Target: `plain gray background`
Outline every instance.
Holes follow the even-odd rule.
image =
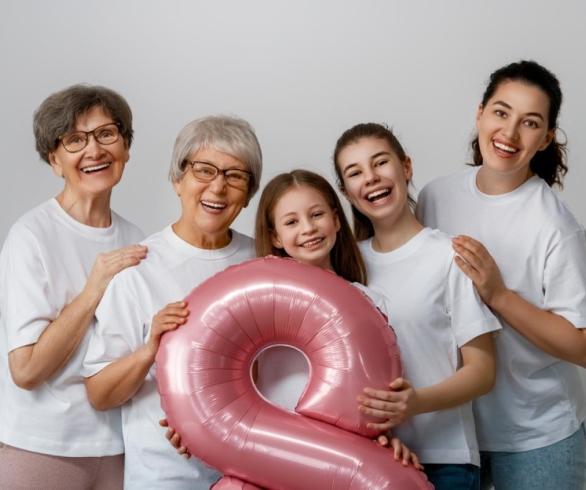
[[[569,171],[562,196],[582,224],[586,223],[586,139],[584,135],[586,107],[586,2],[582,0],[365,0],[361,1],[181,0],[102,0],[97,2],[78,0],[0,0],[0,142],[4,153],[0,185],[0,243],[11,225],[26,210],[58,193],[63,184],[35,154],[31,114],[47,95],[78,82],[107,85],[126,97],[134,112],[135,140],[124,178],[113,194],[113,208],[151,234],[179,217],[179,204],[166,177],[175,134],[188,122],[204,115],[221,113],[236,114],[253,123],[264,151],[264,182],[278,173],[302,166],[318,171],[333,181],[331,156],[337,136],[357,122],[376,121],[391,125],[413,160],[417,188],[436,177],[460,170],[470,158],[469,142],[474,130],[475,113],[490,72],[503,65],[524,58],[537,60],[558,75],[565,96],[560,122],[569,142]],[[235,229],[251,235],[258,195],[237,219]]]
[[[586,78],[584,25],[586,5],[582,0],[557,2],[529,0],[377,1],[149,1],[1,0],[0,5],[0,136],[4,153],[0,190],[0,242],[4,239],[11,223],[27,210],[57,193],[63,185],[35,153],[31,126],[33,111],[48,94],[78,82],[107,85],[125,95],[134,112],[136,137],[124,179],[114,192],[113,208],[151,234],[178,217],[179,205],[166,176],[175,135],[186,122],[206,114],[227,113],[242,116],[254,125],[265,154],[264,182],[279,172],[302,166],[317,170],[332,180],[331,153],[340,133],[357,122],[372,121],[390,123],[414,160],[415,184],[420,188],[432,178],[457,171],[470,159],[468,143],[473,132],[475,112],[489,74],[503,64],[523,58],[535,59],[550,68],[560,79],[565,97],[560,121],[569,141],[569,172],[562,196],[582,223],[586,222],[584,189],[586,146],[584,119]],[[237,220],[236,228],[251,235],[256,198]]]

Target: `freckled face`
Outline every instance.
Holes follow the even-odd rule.
[[[277,248],[284,249],[289,256],[303,262],[327,269],[331,269],[330,253],[336,242],[337,234],[340,228],[340,223],[337,215],[320,192],[310,186],[297,186],[285,193],[277,202],[272,213],[272,220],[274,224],[273,245]]]
[[[388,224],[396,222],[404,213],[409,212],[408,201],[408,183],[412,176],[412,166],[409,158],[402,162],[388,143],[383,139],[371,137],[365,137],[343,148],[339,154],[337,164],[340,170],[344,187],[344,191],[351,204],[374,223],[383,220]]]
[[[522,181],[526,180],[530,175],[529,164],[534,155],[548,146],[553,136],[553,130],[548,130],[548,119],[550,104],[547,94],[538,87],[518,81],[505,81],[499,85],[492,97],[487,101],[486,105],[479,108],[477,115],[477,124],[479,148],[483,159],[483,165],[488,170],[499,174],[517,177]]]

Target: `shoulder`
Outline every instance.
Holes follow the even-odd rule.
[[[255,247],[254,240],[250,237],[235,230],[231,230],[232,232],[232,243],[234,247],[234,253],[236,254],[245,256],[247,258],[255,258]]]
[[[465,189],[466,184],[471,177],[478,169],[474,168],[467,168],[451,174],[434,179],[423,187],[419,194],[418,199],[427,197],[428,196],[432,196],[438,193],[447,190],[460,189]]]
[[[552,231],[562,237],[583,231],[583,227],[577,220],[559,194],[540,179],[539,183],[534,194],[535,200],[531,207],[533,218],[540,221],[542,226],[546,226]]]
[[[118,214],[116,212],[112,211],[113,222],[118,229],[118,231],[124,238],[128,243],[135,243],[139,242],[144,239],[145,235],[141,229],[133,223],[127,220]]]
[[[53,218],[53,213],[51,209],[51,201],[45,201],[45,202],[28,211],[19,218],[10,228],[5,241],[5,245],[14,244],[28,248],[35,244],[43,243],[52,236],[55,236],[54,231],[56,222]]]

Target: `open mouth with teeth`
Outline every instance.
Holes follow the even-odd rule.
[[[324,238],[322,237],[317,237],[319,238],[312,239],[307,241],[300,244],[301,247],[306,248],[313,248],[320,245],[324,240]]]
[[[204,208],[210,209],[216,211],[220,211],[226,208],[226,204],[225,203],[221,203],[209,201],[202,200],[201,203]]]
[[[373,192],[369,193],[366,197],[369,202],[375,202],[388,196],[391,194],[391,188],[387,188],[383,189],[380,189]]]
[[[98,172],[108,168],[111,166],[111,162],[103,162],[105,163],[101,163],[84,167],[80,169],[83,173],[88,174],[90,174]]]
[[[493,145],[498,151],[506,153],[508,155],[512,155],[516,154],[519,150],[519,149],[508,145],[499,141],[493,140]]]

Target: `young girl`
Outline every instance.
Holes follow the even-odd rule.
[[[366,279],[365,267],[336,193],[326,179],[310,171],[295,170],[277,176],[266,185],[261,196],[256,216],[255,243],[257,256],[274,255],[293,258],[299,261],[332,271],[352,282],[371,298],[375,304],[384,311],[384,299],[364,286]],[[259,355],[257,385],[262,393],[273,401],[282,400],[285,408],[293,409],[305,385],[307,368],[305,362],[292,354],[293,350],[285,347],[274,347]],[[395,459],[401,459],[405,466],[410,461],[421,470],[418,458],[394,437],[391,442]]]
[[[584,422],[586,411],[578,366],[586,366],[586,243],[584,230],[550,187],[561,182],[567,170],[564,145],[556,142],[555,133],[562,95],[558,81],[554,75],[535,62],[521,61],[501,68],[493,73],[477,113],[477,135],[472,144],[475,166],[456,175],[440,179],[426,186],[420,196],[418,214],[425,223],[451,233],[467,234],[454,239],[454,248],[460,256],[456,262],[473,281],[483,299],[499,317],[504,329],[497,341],[498,363],[497,383],[493,392],[477,401],[476,410],[483,460],[497,489],[583,489],[586,469]]]
[[[411,161],[391,131],[384,126],[370,123],[357,125],[346,131],[338,140],[334,155],[335,167],[341,189],[352,205],[356,236],[365,260],[370,284],[382,289],[389,296],[389,312],[402,354],[406,379],[396,379],[387,390],[366,389],[360,400],[360,410],[385,420],[377,426],[383,429],[394,427],[398,436],[419,455],[429,479],[439,489],[459,490],[479,488],[479,461],[471,400],[488,392],[493,385],[495,368],[491,332],[499,329],[499,324],[477,295],[471,281],[456,267],[450,239],[441,232],[423,227],[416,219],[411,208],[408,186],[413,174]]]

